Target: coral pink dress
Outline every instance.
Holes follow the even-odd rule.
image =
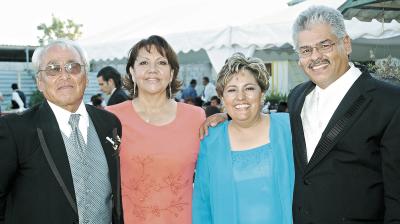
[[[122,197],[125,223],[144,224],[187,224],[191,223],[192,197],[192,187],[194,170],[199,148],[199,127],[206,118],[202,108],[181,103],[177,103],[177,116],[171,123],[161,126],[156,126],[149,124],[142,120],[133,108],[131,101],[123,102],[106,108],[116,115],[121,121],[123,130],[120,155],[121,159],[121,169]]]

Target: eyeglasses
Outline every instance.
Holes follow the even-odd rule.
[[[47,75],[53,77],[58,76],[61,74],[62,70],[63,67],[67,73],[72,75],[76,75],[81,73],[82,69],[85,65],[77,62],[70,62],[72,63],[68,63],[63,66],[61,65],[59,64],[50,64],[45,67],[45,69],[39,70],[38,73],[44,71],[45,71]]]
[[[325,40],[315,45],[314,47],[310,46],[306,46],[300,47],[300,48],[297,52],[301,58],[306,58],[311,56],[314,48],[320,53],[328,53],[332,51],[333,47],[336,43],[328,40]]]

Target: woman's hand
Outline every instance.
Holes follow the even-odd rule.
[[[213,127],[223,122],[228,119],[227,114],[225,113],[219,113],[212,115],[207,118],[200,127],[199,134],[200,139],[202,139],[206,136],[208,135],[208,129],[210,126]]]

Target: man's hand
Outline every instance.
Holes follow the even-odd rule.
[[[213,127],[224,121],[228,119],[227,114],[225,113],[218,113],[208,117],[200,127],[199,134],[200,139],[202,139],[206,136],[208,135],[208,129],[210,126]]]

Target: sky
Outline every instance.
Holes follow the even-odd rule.
[[[157,28],[148,31],[163,34],[216,28],[228,25],[242,25],[278,11],[286,7],[289,0],[177,0],[100,0],[93,1],[75,0],[63,1],[59,0],[2,0],[0,18],[0,45],[38,45],[38,38],[41,34],[36,27],[43,22],[50,26],[52,14],[63,20],[72,19],[75,23],[83,24],[81,40],[89,40],[94,37],[98,38],[102,34],[108,38],[116,38],[109,33],[117,29],[127,29],[131,23],[141,23],[145,27],[151,28],[153,23],[158,23]]]

